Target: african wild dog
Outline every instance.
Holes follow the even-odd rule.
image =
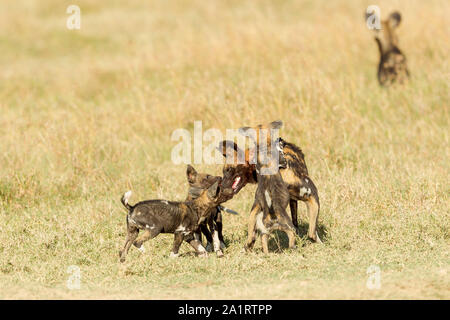
[[[143,252],[142,244],[146,241],[157,236],[159,233],[174,233],[174,238],[173,249],[171,253],[171,257],[177,257],[179,248],[183,240],[189,243],[196,251],[200,256],[207,256],[206,250],[195,236],[199,229],[199,225],[209,217],[211,213],[221,201],[221,189],[220,185],[221,179],[219,176],[214,183],[209,188],[205,190],[194,200],[182,202],[175,202],[163,200],[149,200],[140,202],[132,206],[128,202],[131,195],[131,191],[126,192],[121,199],[122,203],[128,211],[126,223],[127,223],[127,234],[124,248],[120,252],[120,261],[124,262],[130,247],[133,244]],[[144,230],[144,233],[138,238],[139,230]]]
[[[280,172],[284,182],[288,187],[290,198],[289,202],[292,220],[295,227],[298,228],[297,209],[298,211],[297,201],[302,201],[306,204],[309,221],[308,237],[313,241],[321,243],[317,230],[318,219],[320,207],[318,191],[315,185],[309,176],[303,153],[301,149],[295,145],[280,138],[277,141],[282,153],[279,158],[284,158],[285,163],[280,163]],[[222,141],[219,145],[219,149],[227,160],[223,168],[223,177],[222,184],[223,188],[230,188],[231,184],[235,194],[239,192],[247,183],[256,184],[257,182],[256,166],[250,160],[250,155],[251,151],[247,148],[243,152],[234,141]],[[251,216],[257,215],[257,207],[251,212]],[[253,229],[249,229],[249,237]]]
[[[398,38],[395,30],[401,22],[401,16],[398,11],[391,13],[387,19],[381,21],[381,30],[375,29],[375,40],[378,46],[380,57],[380,61],[378,67],[378,74],[377,74],[380,85],[384,86],[388,86],[395,82],[403,83],[409,76],[406,57],[398,47]],[[366,20],[368,16],[366,13]]]
[[[200,224],[200,231],[205,235],[207,242],[206,249],[209,253],[214,250],[217,254],[219,256],[223,255],[220,249],[224,249],[225,247],[222,231],[223,224],[222,223],[222,207],[217,205],[216,210],[213,210],[209,218]],[[204,173],[199,173],[190,165],[187,166],[186,174],[189,186],[187,201],[196,199],[203,191],[211,186],[220,177],[211,175]],[[219,247],[213,247],[214,240],[216,244],[219,243]],[[199,233],[199,239],[201,242],[201,236]]]
[[[268,238],[270,233],[274,230],[280,230],[286,233],[289,239],[289,248],[295,248],[295,228],[290,217],[286,214],[286,209],[289,203],[290,196],[289,191],[281,176],[279,168],[279,153],[275,145],[275,140],[272,131],[281,128],[283,122],[279,121],[275,121],[267,125],[259,125],[254,128],[246,127],[239,129],[240,133],[244,134],[256,143],[256,147],[252,150],[257,153],[255,166],[257,181],[257,189],[255,195],[255,199],[249,221],[248,240],[245,246],[246,251],[250,251],[253,247],[256,237],[257,230],[261,235],[262,247],[264,253],[268,253]]]

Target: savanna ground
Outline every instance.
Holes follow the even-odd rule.
[[[449,215],[449,101],[450,3],[446,1],[140,1],[36,1],[2,1],[0,5],[0,215],[0,299],[31,298],[176,298],[209,299],[398,298],[450,299]],[[272,254],[262,255],[259,240],[253,254],[241,253],[247,232],[246,223],[256,186],[248,186],[225,205],[240,212],[240,216],[224,215],[224,234],[228,247],[222,260],[211,255],[206,259],[196,258],[188,244],[182,244],[180,259],[168,259],[173,235],[161,235],[145,244],[145,255],[132,247],[126,263],[120,265],[117,254],[125,239],[125,211],[118,200],[125,190],[133,190],[132,202],[152,198],[183,200],[188,192],[184,165],[173,165],[170,152],[177,142],[171,141],[171,132],[182,127],[192,132],[194,120],[202,120],[203,127],[224,130],[278,119],[285,121],[280,136],[302,147],[311,176],[318,187],[321,201],[320,230],[324,245],[316,245],[299,236],[296,251],[285,250],[285,235],[274,235],[271,240]],[[376,81],[377,48],[371,31],[365,26],[364,11],[369,4],[379,4],[383,17],[396,8],[404,15],[398,31],[401,49],[406,53],[412,78],[408,84],[383,90]],[[82,10],[81,30],[66,29],[66,7],[75,2]],[[81,289],[71,291],[66,285],[71,264],[81,269]],[[370,290],[366,285],[369,266],[380,267],[381,288]],[[193,165],[199,170],[221,175],[221,165]],[[299,204],[303,236],[307,229],[305,205]]]

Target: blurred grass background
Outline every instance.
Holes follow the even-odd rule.
[[[0,3],[0,191],[0,298],[293,298],[450,298],[449,253],[449,70],[450,2],[443,1],[306,1],[92,1],[20,0]],[[312,245],[300,237],[298,252],[277,252],[264,257],[258,248],[251,256],[240,252],[246,237],[246,223],[256,186],[248,186],[226,205],[240,212],[241,216],[225,216],[226,259],[195,259],[188,245],[181,247],[186,256],[174,261],[167,258],[173,236],[164,234],[146,243],[147,253],[142,255],[132,248],[127,262],[120,266],[117,253],[125,238],[125,214],[118,199],[125,190],[133,189],[132,202],[151,198],[183,200],[187,193],[184,165],[173,165],[171,133],[181,127],[193,131],[193,122],[201,119],[204,129],[216,128],[224,130],[278,119],[285,121],[281,137],[302,147],[311,176],[317,186],[321,201],[320,223],[325,245]],[[372,32],[365,26],[364,11],[369,4],[379,5],[383,17],[398,9],[403,17],[398,33],[401,47],[407,57],[412,80],[406,85],[383,90],[376,81],[378,53]],[[82,290],[68,290],[65,285],[68,265],[78,265],[82,272]],[[368,291],[366,269],[373,264],[382,267],[382,289]],[[81,30],[66,29],[66,8],[73,3],[81,8]],[[198,170],[221,175],[221,166],[195,165]],[[274,252],[283,240],[283,235],[271,239]],[[305,206],[298,204],[306,233]]]

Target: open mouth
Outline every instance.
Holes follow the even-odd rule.
[[[238,186],[241,179],[241,177],[239,176],[237,177],[236,177],[232,185],[232,190],[235,191],[237,187]]]

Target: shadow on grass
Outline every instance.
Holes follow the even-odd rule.
[[[289,247],[289,241],[287,235],[283,231],[276,230],[272,235],[269,240],[269,251],[276,252],[281,252]],[[307,243],[314,244],[312,240],[307,237],[308,227],[308,223],[299,223],[297,236],[307,241],[302,241],[302,247]],[[322,225],[318,225],[317,231],[322,242],[326,243],[328,238],[327,235],[328,234],[326,226]],[[298,240],[296,245],[299,245]]]

